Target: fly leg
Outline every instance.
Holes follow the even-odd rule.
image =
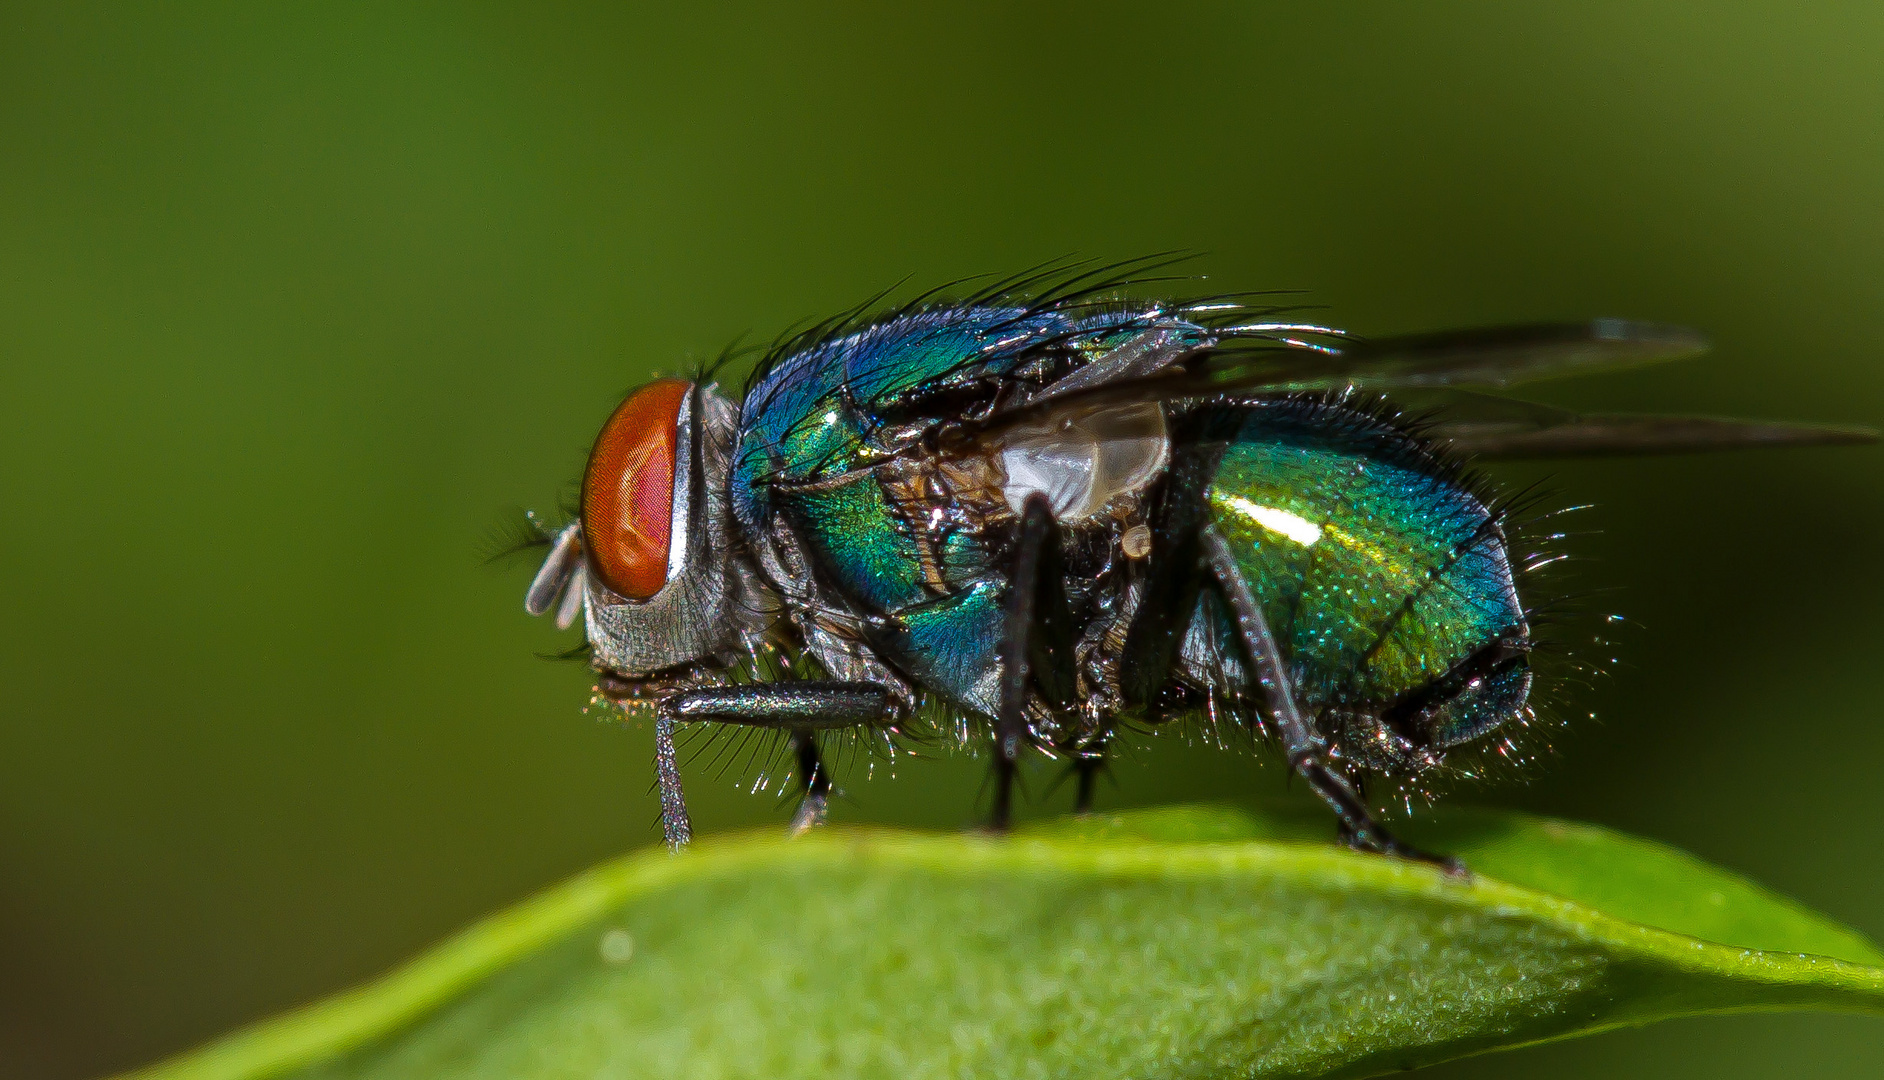
[[[1159,695],[1177,664],[1183,641],[1197,606],[1202,583],[1199,535],[1205,503],[1204,494],[1217,468],[1217,456],[1208,444],[1184,446],[1174,457],[1165,493],[1152,521],[1152,556],[1135,605],[1118,664],[1119,689],[1126,705],[1144,707],[1149,719],[1158,720]],[[1179,432],[1172,440],[1179,447],[1188,433]]]
[[[655,722],[656,762],[664,839],[671,851],[677,851],[691,840],[692,828],[681,784],[674,741],[674,720],[663,711],[657,715]]]
[[[800,835],[825,821],[832,786],[828,772],[821,759],[814,732],[799,727],[792,732],[792,742],[797,761],[797,779],[803,793],[791,826],[792,835]]]
[[[1276,725],[1282,735],[1291,768],[1333,809],[1341,823],[1343,839],[1353,848],[1437,864],[1456,874],[1464,869],[1455,859],[1431,854],[1401,842],[1379,824],[1348,780],[1328,762],[1322,740],[1311,728],[1295,704],[1278,647],[1261,610],[1228,545],[1213,526],[1201,530],[1203,554],[1210,569],[1223,588]]]
[[[1060,533],[1046,498],[1038,492],[1029,496],[1023,506],[1008,589],[1003,602],[1003,636],[1000,645],[1001,675],[994,735],[994,794],[989,828],[1004,831],[1011,821],[1011,800],[1021,748],[1032,737],[1026,709],[1031,692],[1037,689],[1050,708],[1065,708],[1076,693],[1073,654],[1075,631],[1065,589]]]
[[[1097,778],[1107,767],[1105,739],[1098,739],[1076,752],[1073,767],[1076,785],[1075,814],[1085,815],[1091,813]]]
[[[874,683],[806,680],[697,688],[673,694],[660,703],[656,727],[658,760],[661,753],[661,725],[679,722],[714,722],[790,731],[802,798],[790,829],[796,835],[823,821],[831,792],[830,774],[820,758],[815,735],[820,730],[873,726],[895,718],[895,700],[888,688]],[[663,819],[670,844],[685,843],[684,834],[677,842],[668,803],[669,780],[662,772]],[[671,782],[682,827],[686,829],[684,804],[680,802],[677,770]]]
[[[1108,733],[1102,732],[1096,735],[1079,735],[1056,742],[1053,750],[1068,757],[1069,764],[1066,772],[1054,782],[1048,790],[1048,795],[1057,790],[1061,784],[1070,779],[1074,782],[1075,792],[1074,813],[1083,815],[1091,813],[1097,778],[1108,770],[1109,764],[1106,754]]]
[[[677,851],[691,840],[692,828],[681,783],[674,738],[675,720],[663,706],[655,714],[655,762],[664,839],[670,850]],[[630,703],[641,700],[641,683],[610,671],[603,670],[598,673],[598,689],[604,697],[625,707]]]

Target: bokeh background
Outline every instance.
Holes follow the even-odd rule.
[[[467,921],[656,834],[648,732],[585,717],[585,670],[532,657],[568,643],[518,606],[528,568],[484,569],[479,545],[507,506],[553,507],[618,394],[651,373],[843,308],[907,275],[918,286],[1073,252],[1112,258],[1194,247],[1208,289],[1305,288],[1331,321],[1365,332],[1609,314],[1694,324],[1716,337],[1710,360],[1546,388],[1569,404],[1884,423],[1884,10],[1870,4],[940,5],[22,4],[0,3],[0,506],[0,1076],[60,1080],[124,1069],[374,975]],[[1884,451],[1859,449],[1557,465],[1543,472],[1578,516],[1576,587],[1630,620],[1608,677],[1563,697],[1577,724],[1533,782],[1470,797],[1597,821],[1681,845],[1884,936],[1884,626]],[[1884,1030],[1874,1018],[1784,1016],[1690,1021],[1439,1068],[1433,1077],[1884,1075]],[[1120,767],[1110,806],[1277,792],[1280,769],[1157,740]],[[902,764],[895,778],[850,776],[842,819],[954,827],[971,819],[982,767],[960,761]],[[786,807],[697,768],[690,791],[705,831],[784,821]]]

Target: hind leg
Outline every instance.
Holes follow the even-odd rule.
[[[1440,865],[1455,873],[1464,869],[1455,859],[1428,853],[1398,840],[1378,822],[1349,781],[1328,762],[1322,742],[1296,707],[1281,655],[1262,612],[1229,547],[1215,528],[1206,527],[1201,533],[1204,561],[1223,588],[1275,723],[1283,739],[1291,768],[1333,809],[1340,821],[1343,838],[1351,847]]]

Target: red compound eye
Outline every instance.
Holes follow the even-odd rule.
[[[692,384],[680,379],[662,379],[635,390],[613,413],[599,435],[590,456],[582,487],[582,523],[591,568],[611,591],[631,600],[647,600],[665,585],[668,565],[676,459],[678,413]]]

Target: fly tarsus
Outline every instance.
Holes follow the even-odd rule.
[[[677,852],[691,840],[692,828],[680,779],[674,737],[674,719],[663,713],[656,717],[655,725],[656,747],[656,761],[664,839],[670,850]]]
[[[1458,878],[1470,877],[1470,872],[1462,861],[1455,857],[1429,852],[1401,841],[1371,820],[1365,831],[1355,830],[1344,817],[1341,822],[1340,831],[1342,842],[1354,850],[1395,857],[1436,866],[1451,876]]]

